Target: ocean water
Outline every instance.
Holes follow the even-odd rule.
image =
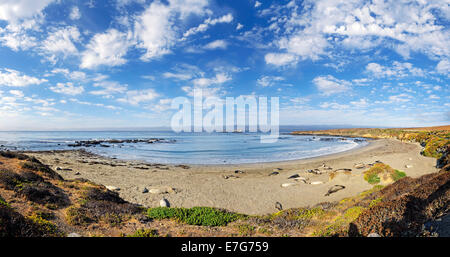
[[[366,145],[368,142],[362,139],[354,139],[338,137],[314,136],[295,136],[287,134],[281,134],[277,143],[260,143],[260,134],[252,133],[176,133],[169,131],[131,131],[103,132],[97,131],[93,132],[83,131],[76,132],[70,131],[60,131],[56,132],[0,132],[0,147],[4,149],[37,151],[44,150],[53,150],[84,149],[90,152],[109,157],[127,160],[141,160],[154,163],[179,164],[231,164],[269,162],[301,159],[341,152]],[[111,147],[69,147],[76,141],[84,140],[115,139],[148,139],[151,138],[160,138],[176,141],[172,143],[157,143],[151,144],[143,143],[104,144]]]

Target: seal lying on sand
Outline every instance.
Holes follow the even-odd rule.
[[[160,200],[160,207],[170,207],[170,204],[167,199],[163,198]]]
[[[325,196],[329,196],[331,194],[339,191],[345,189],[345,186],[341,185],[335,185],[331,187],[325,195]]]
[[[282,204],[279,202],[276,202],[275,204],[275,208],[279,210],[280,212],[283,208],[282,207]]]

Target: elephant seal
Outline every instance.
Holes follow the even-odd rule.
[[[282,204],[279,202],[276,202],[275,204],[275,208],[279,210],[280,212],[283,208],[282,207]]]
[[[331,194],[339,191],[345,189],[345,186],[341,185],[335,185],[331,187],[325,195],[325,196],[329,196]]]
[[[170,204],[167,199],[163,198],[160,200],[160,207],[170,207]]]
[[[298,174],[295,174],[289,177],[288,178],[288,179],[292,179],[300,177]]]

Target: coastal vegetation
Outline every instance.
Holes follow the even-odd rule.
[[[224,226],[231,222],[232,222],[244,217],[244,215],[237,214],[214,208],[206,207],[180,208],[157,207],[148,209],[147,214],[149,218],[156,219],[174,219],[178,221],[183,222],[190,225],[211,226]]]
[[[364,178],[368,183],[372,184],[376,184],[380,183],[384,184],[388,184],[398,180],[406,176],[406,173],[402,171],[393,169],[389,165],[382,163],[375,163],[371,168],[364,172]]]

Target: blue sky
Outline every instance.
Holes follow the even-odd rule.
[[[273,1],[235,0],[231,1],[181,0],[150,1],[142,0],[93,0],[89,1],[49,0],[0,0],[0,130],[102,128],[168,126],[174,110],[170,110],[170,102],[174,97],[191,95],[194,86],[201,87],[206,95],[221,97],[247,95],[280,97],[280,123],[286,125],[310,125],[349,124],[363,126],[396,126],[400,127],[450,124],[450,89],[448,85],[450,73],[450,34],[449,29],[450,9],[448,0],[423,1],[361,1],[357,0]]]

